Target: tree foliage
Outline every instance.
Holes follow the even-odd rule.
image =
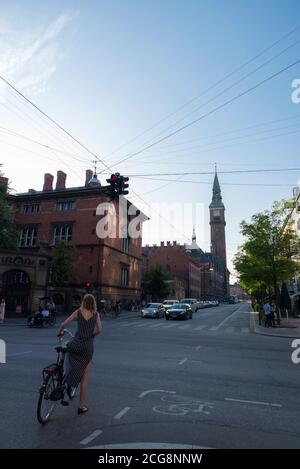
[[[146,293],[150,294],[154,300],[162,300],[168,296],[170,291],[167,284],[168,276],[163,267],[159,265],[156,265],[149,268],[145,275],[144,280],[144,286]]]
[[[0,179],[0,248],[5,249],[15,249],[17,246],[17,231],[16,226],[12,219],[12,215],[11,208],[7,201],[7,197],[9,189],[8,189],[2,184]],[[0,170],[0,177],[3,177],[3,174]]]
[[[241,227],[241,232],[246,239],[236,255],[234,261],[234,266],[238,273],[241,285],[245,288],[250,295],[260,300],[267,294],[272,294],[278,304],[279,289],[280,285],[296,274],[299,270],[299,263],[294,259],[300,253],[300,241],[289,225],[285,223],[287,215],[290,210],[290,203],[286,201],[275,202],[271,211],[267,211],[253,215],[250,224],[242,220]]]
[[[50,263],[50,273],[51,271],[50,279],[50,283],[55,287],[60,287],[65,285],[69,283],[71,274],[72,274],[74,263],[73,250],[74,250],[73,246],[69,243],[64,241],[60,241],[53,249],[53,254],[52,259]]]

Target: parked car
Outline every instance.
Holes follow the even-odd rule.
[[[196,312],[199,308],[200,310],[200,305],[197,299],[191,298],[185,298],[180,300],[180,303],[185,304],[191,305],[190,306],[193,312]]]
[[[165,309],[166,310],[170,309],[174,304],[178,304],[179,302],[178,300],[168,299],[163,302],[163,305]]]
[[[181,303],[174,304],[171,308],[167,310],[165,314],[165,318],[166,320],[173,319],[192,319],[193,311],[191,307],[191,305],[182,303],[180,302]]]
[[[228,303],[231,304],[236,304],[238,301],[237,297],[233,296],[235,295],[230,295],[229,298]]]
[[[162,303],[150,303],[146,305],[146,307],[141,310],[141,317],[144,318],[150,317],[155,318],[164,317],[165,315],[165,309]]]

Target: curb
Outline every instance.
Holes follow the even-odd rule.
[[[251,313],[250,311],[250,330],[255,333],[259,335],[281,338],[288,338],[292,339],[299,338],[300,336],[300,334],[292,335],[284,335],[276,333],[272,333],[264,332],[258,329],[260,326],[257,325],[257,322],[255,318],[256,314],[252,311]]]

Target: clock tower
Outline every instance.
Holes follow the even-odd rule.
[[[222,269],[224,273],[224,292],[227,293],[227,267],[226,252],[225,229],[226,224],[225,217],[225,208],[222,199],[220,186],[216,169],[214,178],[212,199],[211,203],[209,207],[210,211],[211,241],[211,252],[215,255],[222,265]]]

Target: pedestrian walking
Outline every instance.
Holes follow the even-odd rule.
[[[6,304],[5,299],[2,299],[0,305],[0,320],[2,324],[4,322],[5,312]]]
[[[77,330],[74,338],[67,344],[67,366],[66,373],[67,393],[70,394],[71,388],[76,387],[80,384],[80,402],[78,410],[78,414],[82,414],[88,411],[88,407],[86,407],[85,403],[87,395],[88,383],[88,377],[94,350],[94,345],[93,343],[94,337],[102,332],[102,327],[99,313],[97,311],[96,301],[93,295],[88,294],[84,296],[81,307],[70,315],[60,326],[58,334],[61,337],[64,333],[64,328],[73,321],[77,321]]]
[[[267,299],[263,307],[266,318],[265,323],[265,327],[271,327],[271,308],[269,303]]]

